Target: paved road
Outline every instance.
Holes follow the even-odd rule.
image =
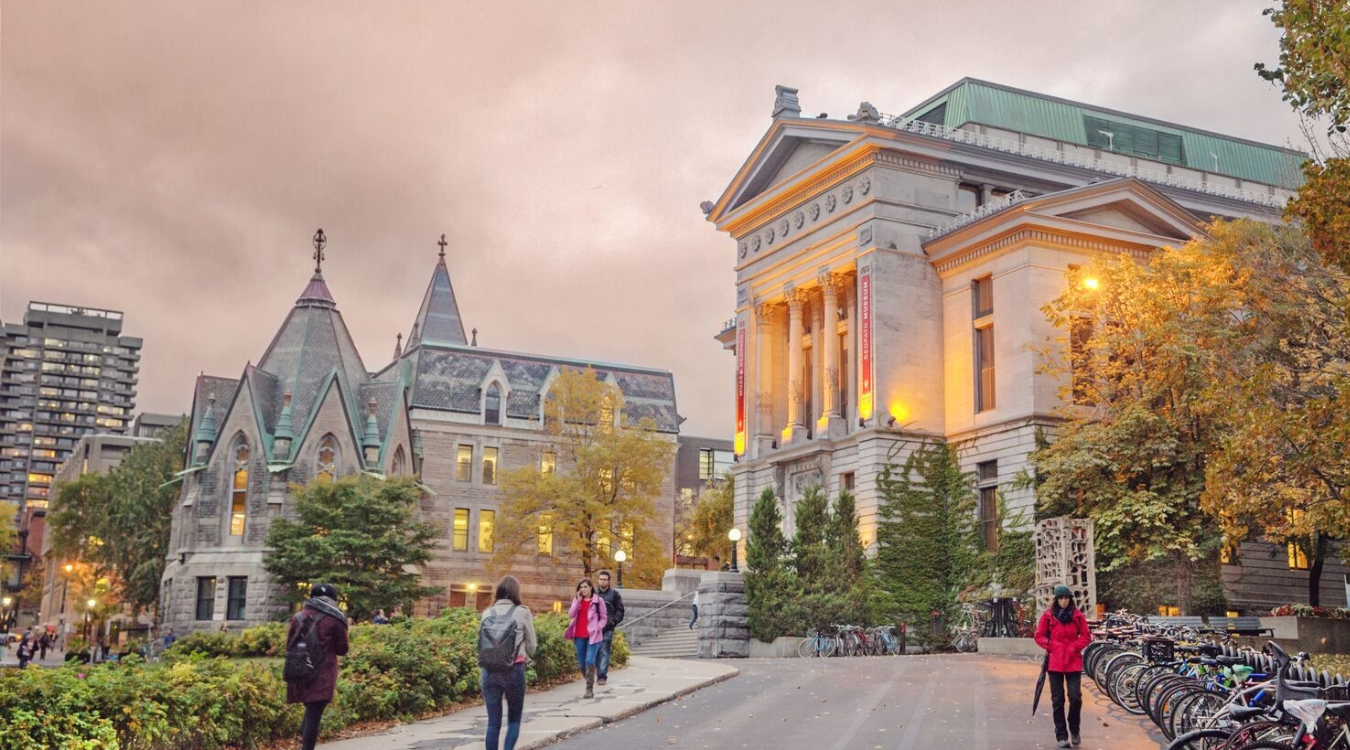
[[[975,750],[1030,750],[1055,747],[1047,687],[1039,715],[1030,718],[1030,695],[1040,663],[1024,658],[969,655],[923,657],[871,657],[817,660],[736,660],[741,675],[620,722],[573,737],[556,745],[559,750],[630,750],[634,748],[678,748],[804,750],[935,750],[942,747]],[[1160,735],[1146,731],[1147,719],[1130,716],[1084,684],[1083,750],[1158,750]]]

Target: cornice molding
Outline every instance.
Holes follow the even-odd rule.
[[[1044,243],[1054,248],[1090,252],[1127,253],[1137,260],[1145,260],[1154,252],[1154,248],[1110,242],[1067,233],[1051,231],[1039,228],[1024,228],[988,241],[970,246],[934,263],[935,269],[941,276],[987,256],[994,255],[1021,245],[1033,242]]]

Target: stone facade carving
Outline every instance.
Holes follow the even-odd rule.
[[[865,176],[860,179],[858,189],[859,193],[864,196],[870,194],[871,182],[869,177]]]
[[[1038,609],[1042,611],[1050,607],[1054,588],[1061,584],[1068,585],[1074,594],[1075,600],[1081,609],[1090,614],[1095,611],[1095,554],[1092,519],[1053,518],[1042,521],[1037,525],[1035,534],[1036,556],[1036,583],[1035,592]]]
[[[853,198],[853,190],[852,186],[845,185],[841,192],[841,197],[844,204],[850,204]]]
[[[825,209],[827,213],[831,213],[835,210],[836,204],[836,199],[834,195],[828,195],[825,199]]]
[[[801,229],[804,225],[805,221],[805,217],[803,212],[799,210],[794,215],[793,220],[796,228]]]
[[[812,203],[808,210],[811,220],[814,221],[818,219],[820,215],[820,207],[819,203]]]

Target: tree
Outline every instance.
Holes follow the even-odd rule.
[[[830,557],[826,544],[826,535],[829,525],[828,500],[825,494],[817,485],[806,489],[795,509],[795,531],[792,547],[796,572],[799,579],[810,590],[818,589],[818,582],[826,576]]]
[[[420,584],[420,574],[408,570],[430,562],[438,534],[435,525],[414,520],[422,492],[411,478],[378,479],[370,476],[357,476],[293,487],[292,498],[295,518],[275,518],[269,529],[264,567],[295,602],[305,599],[310,584],[323,581],[336,585],[351,615],[360,621],[378,609],[401,608],[407,612],[415,600],[432,595],[437,589]]]
[[[674,448],[672,442],[658,433],[650,419],[633,420],[624,416],[623,394],[617,387],[600,380],[592,368],[584,370],[562,369],[551,385],[544,407],[544,429],[557,458],[556,469],[549,474],[528,466],[502,474],[502,505],[497,531],[499,544],[493,562],[496,569],[507,570],[517,555],[526,550],[533,550],[541,530],[547,528],[559,547],[555,554],[571,558],[574,569],[586,576],[611,565],[613,553],[621,544],[631,561],[630,573],[633,583],[658,585],[668,560],[667,532],[655,532],[656,499],[663,494]]]
[[[954,448],[942,442],[922,442],[900,467],[887,463],[877,481],[880,499],[877,535],[876,579],[893,613],[913,622],[926,622],[933,612],[950,622],[957,612],[958,594],[987,574],[980,549],[980,532],[975,516],[976,500],[974,476],[961,472]]]
[[[778,506],[778,500],[772,488],[765,488],[758,497],[749,517],[749,532],[746,539],[746,571],[744,577],[748,606],[748,624],[751,635],[763,642],[772,642],[775,638],[797,632],[796,621],[799,596],[798,583],[788,565],[789,544],[782,531],[783,517]]]
[[[684,540],[693,554],[704,557],[726,560],[730,558],[732,544],[726,535],[734,524],[734,483],[729,474],[722,482],[707,488],[699,495],[685,531]]]
[[[121,463],[105,475],[87,474],[57,487],[55,508],[48,518],[54,554],[91,564],[98,575],[110,578],[113,595],[136,612],[157,607],[160,580],[168,550],[173,509],[178,493],[173,481],[175,473],[181,470],[187,445],[187,425],[183,423],[165,432],[160,440],[135,445],[126,455]]]

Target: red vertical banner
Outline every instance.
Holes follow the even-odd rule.
[[[870,419],[874,412],[873,377],[873,319],[872,312],[872,267],[870,263],[861,267],[859,274],[859,303],[858,307],[859,317],[859,413],[862,420]]]
[[[745,451],[747,430],[746,419],[746,396],[747,326],[745,320],[740,320],[737,327],[736,352],[736,426],[734,438],[734,449],[736,454],[743,455]]]

